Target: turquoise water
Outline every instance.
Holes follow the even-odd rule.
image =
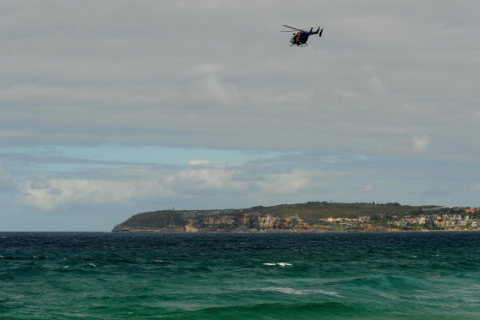
[[[429,233],[359,233],[283,234],[125,234],[103,233],[0,233],[0,319],[7,319],[476,319],[480,319],[480,233],[433,232]]]

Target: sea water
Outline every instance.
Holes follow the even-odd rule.
[[[480,233],[468,232],[431,232],[427,233],[349,233],[161,234],[73,233],[0,233],[0,319],[319,319],[480,319]]]

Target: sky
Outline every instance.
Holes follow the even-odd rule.
[[[313,201],[399,203],[406,205],[480,206],[480,19],[480,1],[414,0],[395,1],[375,0],[305,0],[300,2],[264,0],[60,1],[27,1],[5,0],[0,3],[0,231],[107,231],[136,213],[168,209],[204,209],[243,208]],[[290,33],[281,33],[283,24],[308,29],[318,23],[324,28],[323,37],[311,36],[306,47],[289,47]]]

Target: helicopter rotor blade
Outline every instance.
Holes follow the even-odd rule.
[[[282,25],[285,27],[299,31],[303,31],[303,29],[300,29],[285,25]]]

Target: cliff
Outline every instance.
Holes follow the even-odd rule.
[[[210,215],[209,212],[195,212],[194,217],[189,217],[190,212],[186,212],[158,211],[135,215],[123,223],[114,227],[113,232],[251,232],[265,230],[307,230],[312,227],[303,221],[300,217],[296,216],[280,217],[275,217],[269,214],[261,214],[257,212],[240,213],[236,212],[231,214],[218,214]]]
[[[309,202],[302,204],[282,205],[270,207],[255,207],[247,209],[199,210],[163,210],[136,214],[124,222],[115,226],[112,232],[310,232],[339,231],[390,231],[413,230],[436,230],[447,226],[466,229],[476,228],[477,224],[469,217],[463,218],[459,213],[465,213],[465,209],[430,206],[404,206],[397,203],[378,204],[372,203],[353,203]],[[458,221],[453,224],[447,221]]]

